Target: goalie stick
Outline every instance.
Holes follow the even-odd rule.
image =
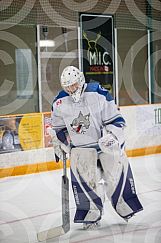
[[[48,239],[57,237],[62,235],[66,233],[70,230],[70,219],[69,202],[69,180],[67,176],[67,171],[66,158],[66,154],[67,153],[63,152],[63,168],[62,185],[62,225],[57,227],[46,230],[38,233],[37,236],[38,241],[44,241]]]

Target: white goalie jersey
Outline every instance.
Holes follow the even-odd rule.
[[[55,99],[52,106],[52,125],[54,130],[58,131],[67,128],[71,140],[72,146],[87,147],[93,147],[97,146],[98,141],[102,135],[102,128],[105,127],[109,130],[114,127],[118,136],[118,130],[121,132],[122,129],[117,129],[125,126],[125,122],[116,106],[112,97],[107,90],[103,88],[97,83],[90,83],[86,85],[83,97],[82,98],[79,103],[74,103],[73,100],[65,91],[61,91]]]

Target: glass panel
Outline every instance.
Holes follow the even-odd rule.
[[[16,72],[17,90],[17,96],[22,97],[29,97],[33,95],[33,75],[32,66],[32,54],[30,49],[18,49],[14,50],[16,51]]]
[[[52,102],[54,98],[61,89],[60,82],[60,77],[61,73],[66,66],[71,65],[78,67],[78,48],[77,29],[69,29],[58,27],[45,27],[41,26],[40,31],[40,44],[41,70],[41,74],[42,96],[42,111],[50,111]]]
[[[38,112],[38,96],[37,75],[36,52],[36,28],[33,26],[26,26],[16,25],[10,28],[3,24],[6,28],[5,30],[1,32],[0,39],[0,44],[1,48],[0,53],[0,90],[0,115],[24,113],[34,112]]]
[[[121,105],[144,104],[148,103],[148,78],[147,55],[147,50],[148,52],[147,43],[147,32],[142,30],[130,30],[118,29],[118,44],[119,66],[118,70],[119,78],[119,104]]]
[[[161,103],[161,74],[160,70],[161,64],[161,36],[160,32],[153,32],[152,35],[152,41],[153,39],[152,45],[153,43],[152,52],[153,53],[152,56],[153,63],[152,66],[153,77],[152,84],[152,103]]]

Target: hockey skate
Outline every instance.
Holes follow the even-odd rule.
[[[99,221],[92,223],[83,223],[83,230],[96,230],[101,226],[100,219]]]
[[[123,219],[124,219],[127,224],[129,220],[130,219],[135,216],[135,213],[132,213],[132,214],[126,217],[123,217]]]

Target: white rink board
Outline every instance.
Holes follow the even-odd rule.
[[[122,114],[126,121],[127,126],[125,129],[126,146],[126,150],[131,150],[139,148],[145,148],[147,147],[161,145],[161,104],[157,104],[153,105],[133,106],[120,107],[121,114]],[[21,151],[10,153],[0,154],[0,167],[5,168],[23,165],[29,164],[33,164],[47,162],[55,160],[53,148],[52,147],[48,148],[44,148],[35,150]]]
[[[51,147],[49,148],[44,148],[32,150],[22,151],[20,151],[9,153],[0,154],[0,168],[5,168],[17,166],[33,164],[40,163],[49,162],[55,160],[53,148]]]
[[[126,121],[127,125],[125,129],[126,147],[126,149],[130,149],[143,148],[153,146],[161,145],[161,104],[157,104],[153,105],[134,106],[120,107],[120,109],[121,113]]]

